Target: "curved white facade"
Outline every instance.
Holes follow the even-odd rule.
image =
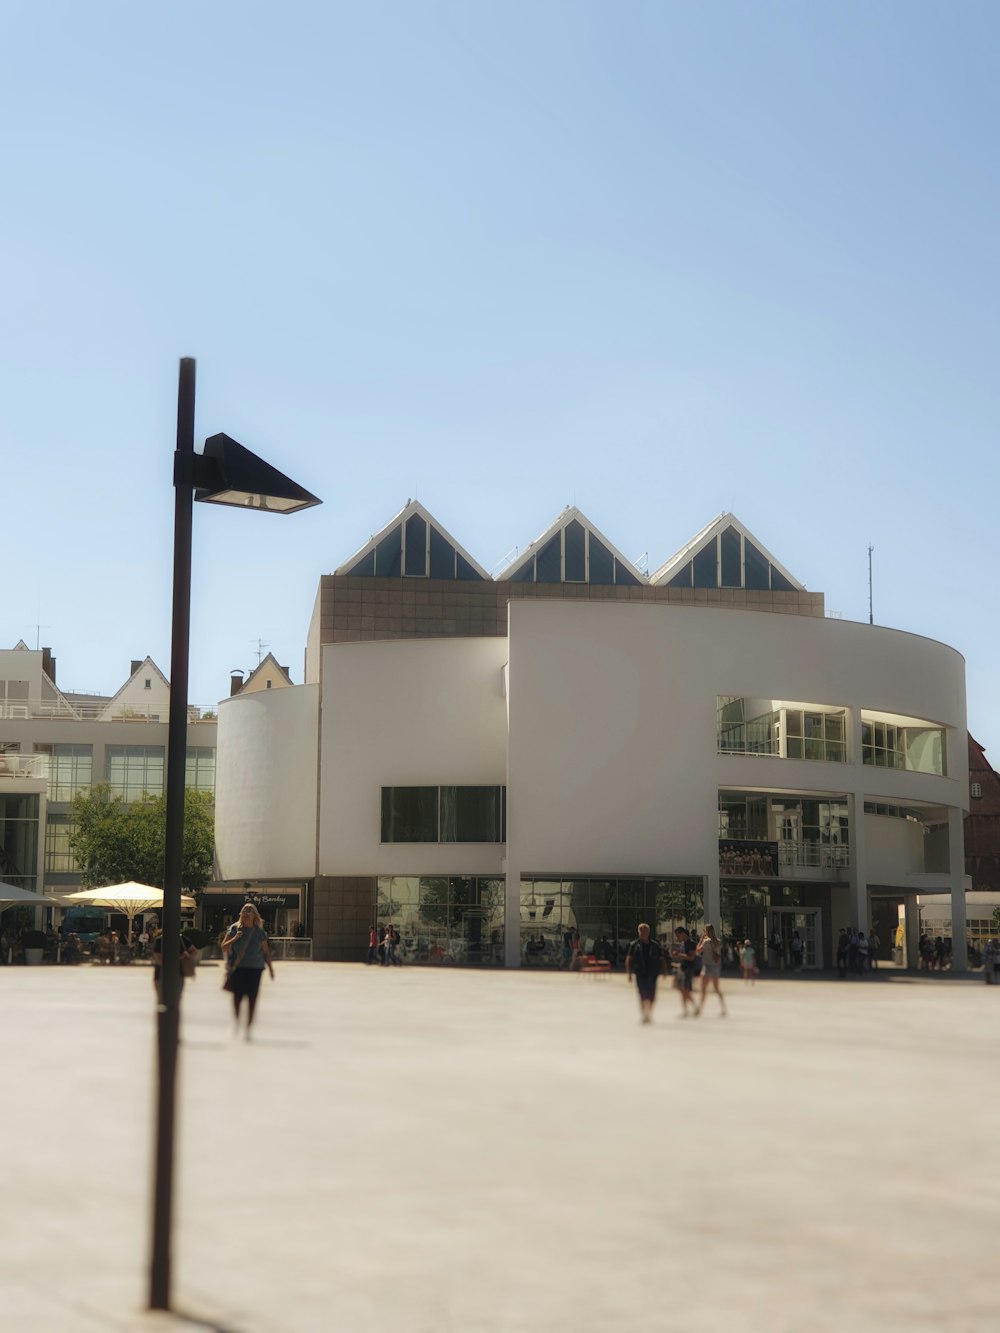
[[[316,817],[319,686],[303,685],[234,696],[219,705],[216,784],[216,851],[223,880],[310,879],[316,872]]]
[[[553,965],[568,933],[619,952],[644,916],[663,936],[679,921],[721,923],[727,941],[806,931],[809,965],[830,965],[837,931],[852,926],[916,944],[918,894],[949,893],[956,938],[964,934],[964,820],[968,789],[964,661],[953,648],[904,632],[823,617],[822,595],[808,592],[730,515],[722,515],[649,579],[570,509],[499,579],[492,581],[420,506],[410,504],[320,587],[309,633],[309,685],[231,699],[219,709],[218,846],[225,878],[314,877],[317,957],[360,957],[372,921],[403,921],[403,946],[413,960]]]

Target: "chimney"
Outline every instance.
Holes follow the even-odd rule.
[[[242,670],[234,670],[230,672],[231,678],[231,691],[230,689],[231,698],[240,692],[244,683],[244,674]]]
[[[56,660],[52,655],[51,648],[42,646],[42,669],[54,685],[56,678]]]
[[[131,659],[130,677],[135,675],[142,665],[142,660]]]

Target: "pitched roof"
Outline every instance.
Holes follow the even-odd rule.
[[[400,534],[399,553],[395,557],[396,573],[403,573],[408,525],[412,518],[420,518],[427,525],[428,541],[432,531],[439,535],[438,549],[443,551],[440,539],[467,565],[473,577],[489,580],[490,575],[451,535],[418,500],[408,500],[404,507],[347,560],[332,572],[336,575],[359,573],[378,574],[376,554],[384,542],[395,547],[391,540],[398,529]],[[436,554],[431,551],[431,577],[438,577],[433,571]],[[469,574],[455,573],[452,577],[469,577]],[[456,562],[456,571],[462,567]],[[425,562],[421,574],[427,569]]]
[[[682,577],[695,558],[715,544],[717,553],[720,538],[731,529],[739,538],[739,556],[740,582],[723,582],[724,559],[718,559],[718,580],[710,586],[746,586],[747,548],[748,542],[752,554],[762,557],[768,566],[768,587],[775,587],[772,572],[776,570],[779,584],[787,585],[787,590],[805,591],[805,586],[791,574],[732,513],[723,512],[703,528],[651,575],[649,581],[655,585],[664,585]]]
[[[497,574],[497,578],[508,581],[603,583],[627,582],[645,584],[648,579],[576,506],[567,506],[558,517],[505,568]],[[584,532],[583,542],[576,538],[575,558],[569,554],[564,533],[575,524]],[[570,577],[568,563],[572,559],[579,577]],[[540,557],[547,567],[540,576],[536,557]],[[609,577],[598,577],[596,568],[599,557],[601,562],[601,572]],[[548,577],[549,570],[554,573],[558,567],[558,577]]]

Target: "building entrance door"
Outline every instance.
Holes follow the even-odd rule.
[[[792,946],[793,935],[797,932],[802,944],[801,965],[804,970],[815,970],[821,968],[823,959],[821,912],[819,908],[771,908],[771,929],[779,931],[783,944],[783,954],[787,967],[794,964]]]

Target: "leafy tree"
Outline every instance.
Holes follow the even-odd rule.
[[[111,793],[107,784],[99,784],[74,797],[70,844],[81,870],[82,881],[90,888],[131,880],[162,888],[164,875],[166,796],[162,795],[129,803]],[[185,793],[185,808],[182,883],[185,891],[200,891],[211,879],[214,849],[214,803],[209,793],[187,789]]]

